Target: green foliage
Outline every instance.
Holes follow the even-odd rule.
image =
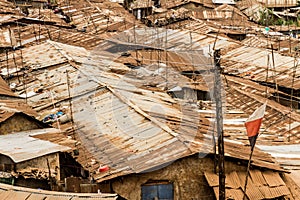
[[[292,20],[287,20],[286,22],[285,20],[285,25],[293,25],[294,23],[294,21]]]
[[[275,24],[276,20],[275,21],[273,10],[272,10],[265,8],[264,9],[259,11],[260,18],[258,22],[260,24],[266,26]]]
[[[275,25],[282,25],[286,22],[281,18],[278,18],[275,22]]]
[[[278,17],[274,15],[274,11],[267,8],[263,8],[265,9],[259,11],[259,14],[260,18],[258,22],[259,24],[264,26],[277,25],[294,25],[299,26],[300,16],[295,20],[296,19],[292,19],[278,18]],[[300,0],[299,1],[300,3]]]

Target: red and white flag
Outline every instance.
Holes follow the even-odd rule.
[[[264,116],[267,103],[267,102],[265,103],[254,111],[254,113],[246,120],[245,124],[249,141],[251,146],[251,149],[253,149],[256,141],[256,139],[259,133],[260,127],[262,123],[262,120]]]

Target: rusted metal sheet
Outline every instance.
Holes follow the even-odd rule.
[[[267,173],[275,177],[279,177],[279,178],[282,182],[284,181],[280,178],[278,172],[270,171],[250,170],[250,176],[248,177],[248,181],[246,194],[249,200],[270,199],[283,196],[290,195],[289,190],[285,184],[275,186],[266,184],[263,173]],[[244,194],[243,190],[246,176],[246,172],[238,172],[234,171],[226,175],[226,197],[236,199],[242,199]],[[218,187],[219,183],[218,180],[218,176],[212,172],[205,172],[205,176],[208,183],[214,190],[217,200],[218,198]]]
[[[259,0],[257,1],[261,3],[265,6],[269,8],[279,7],[283,8],[294,7],[298,5],[297,0]]]
[[[78,108],[85,107],[84,111],[75,110],[75,119],[78,123],[82,122],[89,125],[82,129],[84,136],[88,140],[91,145],[97,147],[89,149],[93,155],[106,165],[113,166],[110,173],[114,174],[116,171],[125,167],[129,167],[131,173],[139,173],[175,160],[191,153],[181,141],[167,132],[161,127],[155,124],[123,102],[111,93],[107,92],[97,97],[93,100],[94,104],[91,109],[96,110],[96,114],[95,118],[86,119],[86,114],[90,112],[87,106],[84,101],[89,100],[84,98],[79,99],[73,103],[80,104]],[[152,106],[145,105],[140,108],[146,110],[153,108],[154,104],[152,102]],[[109,174],[99,174],[95,176],[99,179],[103,176],[107,176]],[[138,100],[138,96],[132,98]],[[90,124],[97,124],[97,126],[93,126]],[[135,105],[141,105],[139,103]]]
[[[236,4],[236,2],[232,0],[212,0],[213,3],[218,4],[225,4],[232,5]]]
[[[7,84],[2,78],[1,76],[0,79],[0,94],[6,96],[16,97],[16,96],[11,90]]]
[[[243,199],[244,195],[243,191],[240,189],[230,189],[226,191],[226,197],[227,195],[228,199],[232,199],[236,200]]]
[[[19,199],[21,200],[25,199],[24,200],[28,198],[30,195],[30,193],[19,191],[13,191],[9,190],[1,193],[1,197],[0,198],[3,200]]]
[[[261,171],[259,170],[251,170],[250,173],[250,175],[254,185],[260,187],[260,186],[264,186],[267,185],[267,184],[263,176]]]
[[[73,197],[67,196],[47,196],[45,200],[71,200],[72,198]]]
[[[228,186],[229,187],[231,188],[236,189],[240,188],[242,185],[242,183],[241,183],[238,175],[236,171],[234,171],[230,173],[226,176],[226,182]]]
[[[13,199],[20,200],[69,200],[74,199],[79,200],[87,200],[91,199],[96,200],[116,200],[117,196],[116,194],[100,193],[102,194],[92,193],[71,193],[63,192],[49,191],[36,189],[32,189],[23,187],[13,186],[4,184],[0,184],[0,199],[3,200],[9,200]]]
[[[16,44],[16,39],[13,31],[9,29],[5,29],[7,30],[1,30],[0,35],[0,47],[4,48],[7,47],[5,48],[10,48],[15,47],[17,43]]]
[[[17,12],[13,3],[6,0],[1,0],[0,2],[0,6],[1,8],[0,13],[17,13]]]
[[[281,178],[278,173],[274,173],[276,174],[269,172],[271,171],[267,171],[262,173],[264,178],[269,186],[272,187],[280,186],[285,185],[284,181]]]
[[[46,197],[46,195],[42,194],[38,194],[34,193],[30,194],[29,192],[30,196],[25,200],[44,200]]]
[[[265,145],[288,145],[300,143],[298,138],[300,127],[300,115],[289,107],[280,104],[272,100],[268,100],[268,104],[264,119],[262,125],[261,130],[263,133],[257,141],[257,144]],[[249,80],[246,80],[242,78],[236,78],[228,76],[227,78],[230,88],[226,88],[226,101],[232,109],[240,110],[245,114],[241,116],[239,115],[231,115],[231,118],[235,118],[237,119],[243,117],[247,117],[254,112],[255,109],[266,101],[265,94],[267,88],[269,94],[277,94],[276,90],[262,86]],[[246,136],[245,131],[241,131],[234,130],[234,126],[228,125],[229,126],[225,128],[229,130],[234,134],[229,134],[234,138],[243,141],[248,144],[248,141]],[[241,130],[245,129],[243,123],[235,125]],[[288,161],[283,160],[283,164]],[[272,153],[272,150],[270,149],[269,153]],[[283,94],[279,92],[280,96]],[[233,128],[230,130],[230,126]],[[295,156],[292,158],[298,158]],[[267,146],[265,149],[268,150]],[[272,148],[276,148],[275,146]]]
[[[150,48],[165,49],[176,52],[188,51],[182,56],[189,62],[197,64],[203,63],[197,67],[204,70],[212,68],[212,63],[207,63],[206,57],[215,42],[215,38],[186,31],[144,29],[128,30],[107,41],[101,46],[101,50],[95,51],[92,56],[85,58],[90,52],[80,48],[53,42],[47,42],[42,46],[35,46],[26,50],[40,50],[41,54],[34,57],[31,52],[26,52],[26,59],[28,63],[41,63],[34,69],[38,72],[35,77],[37,81],[30,84],[26,87],[34,88],[36,83],[44,89],[36,95],[28,98],[28,103],[33,104],[36,109],[44,111],[58,102],[64,105],[69,105],[65,70],[70,70],[69,76],[74,117],[82,144],[87,148],[91,156],[80,155],[83,165],[91,162],[93,156],[99,164],[92,167],[94,172],[100,164],[108,165],[111,169],[108,173],[96,173],[95,178],[99,181],[132,173],[139,173],[160,168],[167,163],[199,152],[212,153],[212,138],[202,136],[211,132],[198,131],[203,128],[199,122],[199,113],[192,107],[182,107],[173,99],[164,92],[139,86],[137,79],[130,76],[124,76],[111,72],[108,67],[113,67],[110,59],[118,57],[122,50],[118,47],[127,45],[134,50],[132,42],[134,33],[138,48]],[[242,148],[243,144],[226,142],[225,147],[228,156],[240,159],[247,160],[249,148]],[[269,155],[258,152],[253,156],[254,165],[280,170],[277,164],[273,162]],[[217,48],[235,44],[221,37],[216,43]],[[47,90],[53,90],[53,103],[50,95],[47,95]],[[52,60],[50,65],[46,61],[53,56],[57,58]],[[46,66],[54,66],[51,70]],[[191,49],[196,52],[191,55]],[[47,59],[41,56],[45,53]],[[42,73],[45,68],[48,73]]]
[[[214,187],[219,185],[219,179],[218,175],[210,172],[205,172],[204,174],[207,181],[209,185],[209,186]]]
[[[75,1],[67,4],[64,1],[58,2],[64,14],[70,17],[71,21],[69,24],[75,26],[77,30],[82,32],[97,33],[102,33],[108,30],[109,26],[117,24],[120,22],[124,22],[128,29],[134,25],[130,22],[132,18],[133,20],[133,16],[128,14],[122,6],[116,3],[109,2],[109,1],[104,4],[102,3],[96,3],[89,1],[81,2]],[[125,27],[120,26],[121,30]]]
[[[2,122],[6,120],[12,116],[17,113],[22,113],[28,116],[33,117],[37,117],[37,113],[23,101],[21,100],[15,99],[11,99],[13,100],[0,100],[0,122]]]
[[[225,57],[222,57],[223,61],[222,65],[225,67],[225,71],[230,74],[236,75],[244,78],[262,82],[274,82],[275,77],[277,85],[283,86],[289,88],[300,89],[300,81],[297,77],[300,73],[296,72],[296,77],[293,76],[293,70],[295,63],[295,58],[281,55],[275,52],[273,57],[271,52],[266,50],[251,47],[247,47],[243,46],[235,49],[226,53]],[[267,70],[269,75],[268,80],[266,80],[267,74]],[[239,64],[243,63],[242,69]],[[274,67],[273,64],[273,58],[274,60]],[[238,65],[239,67],[235,66]]]
[[[154,1],[150,0],[141,0],[139,1],[135,1],[131,4],[130,8],[133,9],[145,8],[149,8],[150,7],[151,9],[153,5],[154,7]]]
[[[0,136],[0,144],[1,142],[0,149],[0,153],[10,157],[15,163],[17,163],[35,158],[52,153],[58,152],[65,151],[69,150],[71,148],[60,145],[55,144],[50,142],[37,139],[29,136],[31,131],[24,131],[26,132],[21,132],[12,134],[4,135]],[[43,130],[40,132],[44,132]]]

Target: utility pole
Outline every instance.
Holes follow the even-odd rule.
[[[216,104],[216,120],[218,139],[218,164],[219,184],[219,200],[225,200],[225,168],[224,149],[223,128],[222,104],[221,83],[221,72],[220,59],[221,57],[219,49],[214,50],[214,51],[214,96]]]

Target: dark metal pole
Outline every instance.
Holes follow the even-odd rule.
[[[220,62],[221,54],[220,56],[220,51],[219,49],[214,51],[214,62],[215,68],[214,73],[215,77],[214,86],[214,94],[216,105],[216,120],[217,124],[218,142],[218,153],[219,157],[218,161],[219,181],[219,200],[225,200],[226,195],[225,194],[225,168],[224,149],[223,128],[222,104],[221,83],[221,69]]]

